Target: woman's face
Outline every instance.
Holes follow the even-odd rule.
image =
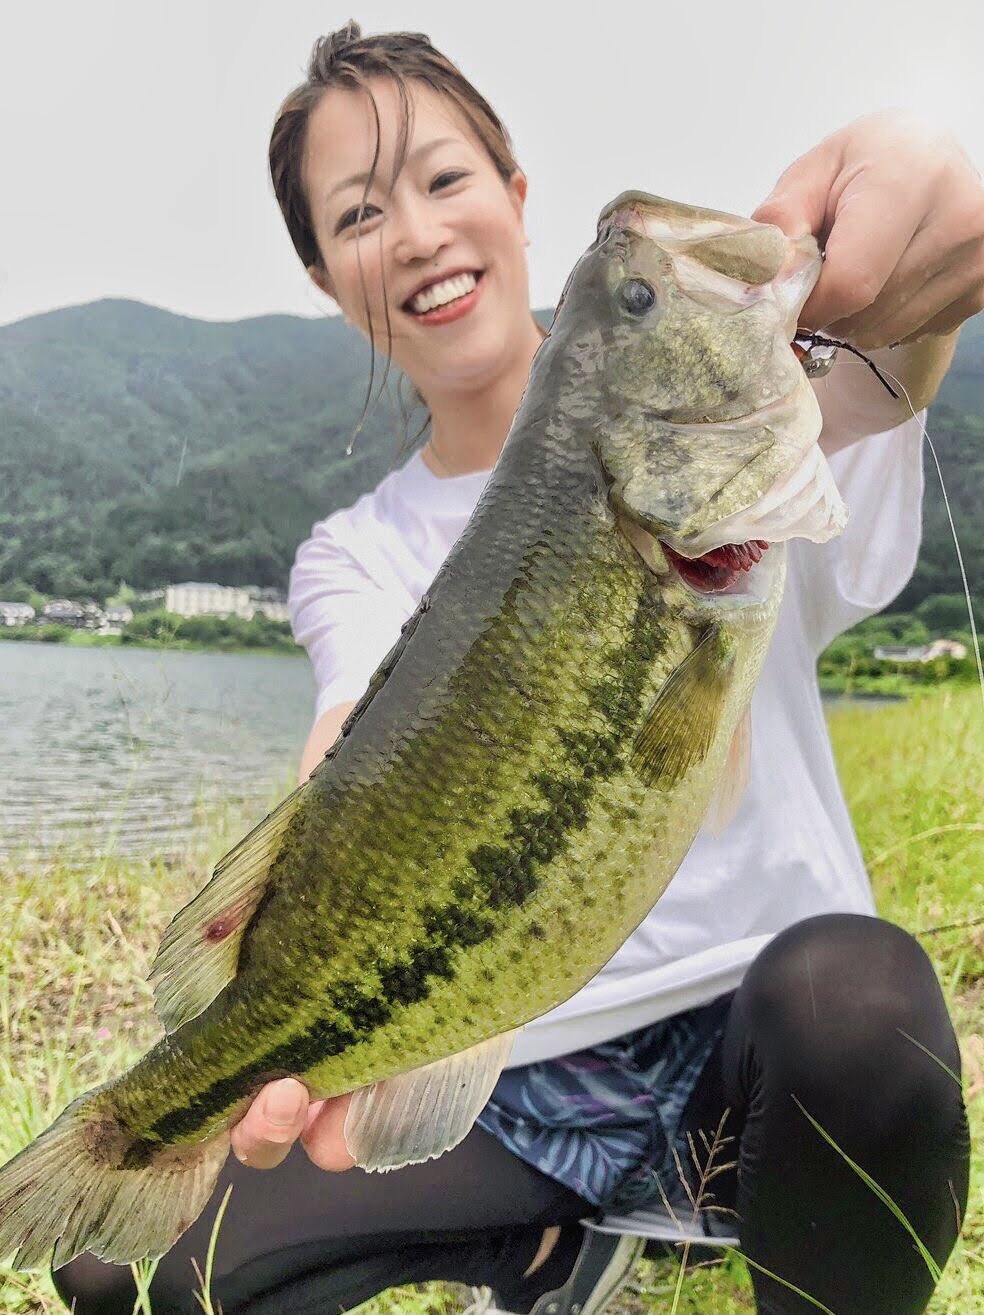
[[[507,185],[453,103],[418,82],[407,84],[413,104],[412,128],[405,164],[393,187],[392,175],[400,124],[399,93],[389,78],[371,80],[380,120],[380,154],[358,232],[356,221],[375,147],[375,117],[363,92],[329,88],[310,115],[302,170],[313,224],[326,269],[308,269],[316,284],[336,300],[347,318],[368,335],[370,320],[376,344],[386,345],[386,303],[389,310],[392,359],[426,394],[428,387],[481,386],[495,379],[528,340],[531,326],[523,214],[527,180],[518,169]],[[422,313],[414,294],[434,284],[430,299],[453,297],[443,308]],[[465,272],[465,277],[442,289],[444,279]]]

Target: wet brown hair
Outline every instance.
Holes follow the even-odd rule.
[[[452,101],[487,152],[504,183],[508,182],[518,167],[508,133],[490,105],[449,59],[431,45],[429,38],[422,33],[392,32],[363,37],[360,26],[352,19],[345,26],[316,41],[308,63],[306,79],[291,92],[280,107],[270,138],[269,163],[274,191],[297,254],[306,268],[326,269],[312,223],[309,201],[302,179],[302,166],[309,116],[328,88],[362,89],[368,96],[376,122],[375,149],[357,220],[357,233],[361,227],[363,209],[374,181],[379,157],[380,127],[378,107],[368,79],[383,76],[394,82],[400,97],[401,117],[393,183],[405,164],[412,119],[412,106],[407,83],[415,80]],[[369,310],[369,301],[360,259],[359,268],[370,341],[370,374],[363,411],[352,437],[359,433],[369,412],[375,371],[375,342]],[[387,365],[380,387],[382,392],[388,373],[392,332],[383,284],[387,339]],[[406,432],[410,416],[398,387],[398,398]],[[410,443],[422,435],[430,421],[429,412],[422,426]]]

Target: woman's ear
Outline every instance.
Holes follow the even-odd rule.
[[[518,215],[521,219],[527,194],[528,185],[526,176],[518,167],[512,174],[506,186]]]
[[[326,268],[313,264],[307,267],[307,272],[312,280],[319,289],[328,296],[337,301],[334,285]]]
[[[524,209],[527,193],[528,185],[526,176],[518,167],[512,174],[506,186],[518,219],[523,227],[523,233],[525,245],[529,245],[529,239],[526,233],[523,221]]]

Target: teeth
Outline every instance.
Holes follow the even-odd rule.
[[[464,273],[433,285],[415,296],[410,303],[412,310],[416,313],[421,313],[462,297],[474,289],[477,283],[476,277],[470,273]]]

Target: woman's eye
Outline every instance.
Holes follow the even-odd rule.
[[[432,183],[432,187],[441,186],[448,186],[453,182],[468,176],[465,171],[457,170],[451,170],[443,173],[437,176]]]
[[[372,216],[367,213],[377,208],[368,204],[364,206],[354,208],[345,214],[339,221],[336,232],[341,232],[344,228],[349,227],[356,223],[361,212],[363,224]]]

